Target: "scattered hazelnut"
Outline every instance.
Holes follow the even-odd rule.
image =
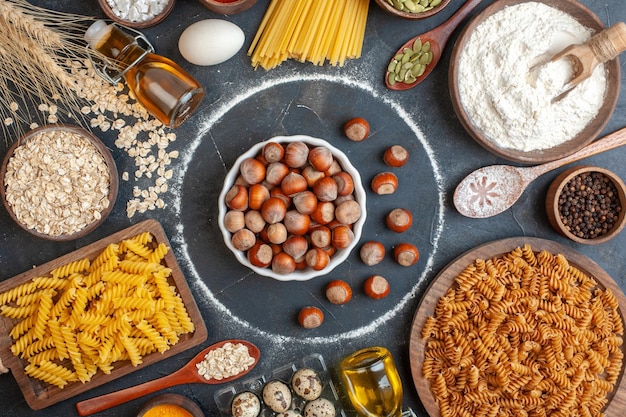
[[[398,186],[398,179],[396,175],[390,172],[383,172],[376,175],[372,180],[371,185],[372,189],[376,194],[381,195],[392,194],[397,190]]]
[[[352,291],[350,285],[346,282],[342,280],[332,280],[326,287],[326,296],[331,303],[340,305],[348,302],[352,297]]]
[[[358,117],[348,120],[344,125],[344,132],[347,138],[353,141],[359,142],[365,140],[369,136],[370,130],[370,125],[365,119]]]
[[[385,253],[385,248],[381,242],[375,241],[368,241],[361,246],[360,253],[360,258],[366,265],[371,266],[375,265],[379,263],[384,259]]]
[[[410,266],[415,264],[419,259],[419,252],[417,248],[413,244],[407,243],[401,243],[394,247],[394,258],[400,265],[405,266]]]
[[[383,276],[377,275],[373,275],[366,280],[364,284],[364,288],[366,295],[374,299],[381,299],[387,296],[390,291],[390,287],[388,282]]]
[[[403,147],[399,145],[395,145],[388,147],[383,156],[384,162],[391,167],[400,167],[404,165],[408,161],[409,155],[408,151]]]
[[[307,306],[302,308],[299,312],[298,317],[298,321],[300,325],[306,329],[311,329],[319,327],[323,323],[324,319],[324,315],[322,311],[318,308],[314,306]]]
[[[412,214],[407,209],[401,208],[397,208],[389,212],[386,218],[386,223],[389,228],[394,232],[401,233],[407,230],[411,227],[412,223]]]

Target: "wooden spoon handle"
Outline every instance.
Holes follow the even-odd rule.
[[[591,38],[589,44],[596,56],[598,63],[603,63],[614,58],[622,52],[626,50],[626,23],[622,22],[619,22]]]
[[[602,138],[596,141],[576,152],[563,158],[540,165],[530,168],[529,171],[532,171],[532,174],[538,176],[557,168],[599,153],[619,147],[626,144],[626,127],[625,127]]]
[[[150,381],[118,391],[89,399],[77,403],[76,407],[80,416],[87,416],[102,411],[165,388],[190,382],[188,377],[184,374],[178,371],[167,376]]]
[[[440,39],[440,42],[445,42],[458,25],[467,15],[473,11],[473,9],[483,0],[467,0],[465,4],[458,9],[448,20],[441,25],[441,29],[442,39]]]

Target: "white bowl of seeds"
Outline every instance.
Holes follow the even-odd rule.
[[[0,196],[7,211],[16,223],[27,232],[44,239],[60,241],[74,240],[91,232],[103,222],[113,208],[118,193],[118,172],[114,161],[109,151],[99,139],[85,129],[71,125],[48,125],[31,130],[18,139],[9,149],[0,168]]]

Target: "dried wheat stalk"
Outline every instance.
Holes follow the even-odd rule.
[[[80,41],[86,29],[94,18],[49,10],[34,6],[24,0],[0,0],[0,120],[5,143],[10,143],[22,134],[25,126],[57,122],[59,117],[71,119],[77,124],[84,124],[80,113],[81,101],[74,90],[76,82],[70,70],[71,62],[84,60],[90,52]],[[49,109],[56,109],[54,113],[33,112],[42,105]]]

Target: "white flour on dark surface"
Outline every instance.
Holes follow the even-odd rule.
[[[405,121],[422,145],[432,165],[438,189],[438,200],[440,209],[435,217],[437,221],[432,234],[431,240],[433,251],[430,257],[426,259],[423,273],[415,279],[415,285],[391,310],[376,318],[367,325],[341,334],[322,337],[303,338],[298,336],[286,336],[269,333],[238,317],[223,304],[205,283],[193,264],[185,237],[184,224],[178,223],[176,233],[171,239],[176,242],[178,259],[190,273],[190,284],[195,292],[204,295],[198,299],[209,303],[221,313],[229,317],[230,325],[257,332],[280,344],[289,342],[327,345],[373,333],[385,323],[397,316],[414,297],[417,292],[426,282],[427,275],[431,272],[440,237],[443,230],[444,218],[444,193],[443,182],[434,153],[418,126],[414,122],[403,106],[379,94],[365,81],[352,77],[348,80],[334,76],[315,74],[270,79],[255,87],[243,86],[241,92],[231,100],[216,108],[206,120],[200,123],[195,139],[180,156],[181,168],[175,176],[176,184],[173,188],[173,198],[172,209],[177,217],[181,219],[182,197],[180,187],[184,180],[190,163],[197,149],[213,126],[221,120],[228,111],[255,94],[284,83],[315,81],[325,81],[343,84],[355,88],[363,90],[395,111],[401,120]]]
[[[593,33],[569,15],[557,9],[541,3],[530,2],[507,7],[481,22],[471,34],[460,58],[458,86],[462,104],[474,125],[500,147],[528,151],[552,148],[573,138],[594,119],[603,103],[606,90],[606,71],[603,65],[599,65],[590,77],[567,94],[563,99],[552,103],[552,99],[561,93],[572,69],[567,60],[560,60],[540,67],[535,71],[528,71],[533,67],[546,61],[565,47],[574,43],[584,43]]]

